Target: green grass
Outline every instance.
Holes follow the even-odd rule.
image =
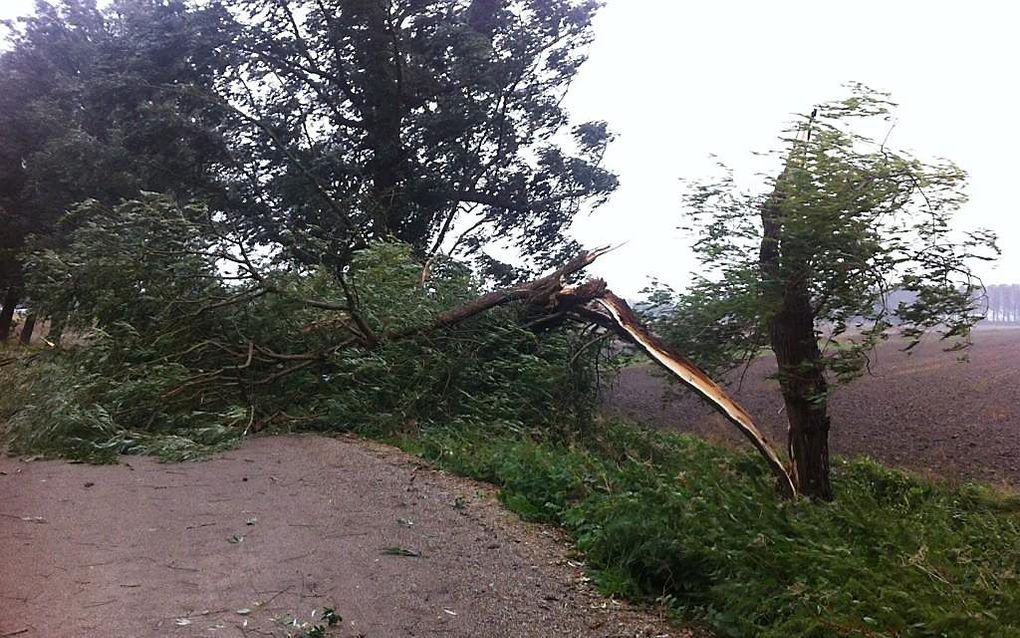
[[[603,592],[662,602],[687,621],[704,624],[724,636],[1020,636],[1020,499],[977,486],[953,486],[921,480],[867,461],[835,462],[836,502],[829,504],[779,501],[762,464],[754,456],[724,450],[694,438],[649,432],[612,423],[586,443],[568,445],[537,441],[527,436],[439,428],[394,442],[444,468],[500,485],[503,502],[524,518],[560,524],[574,536]]]
[[[867,461],[835,462],[834,481],[838,500],[830,504],[779,501],[763,463],[754,455],[719,448],[698,439],[646,431],[624,424],[605,423],[569,445],[515,428],[425,427],[394,442],[445,468],[499,485],[505,505],[525,518],[559,524],[573,535],[603,592],[662,602],[685,621],[705,624],[721,636],[947,636],[1020,636],[1020,499],[977,486],[958,486],[921,480]],[[246,416],[243,409],[233,421],[213,426],[202,412],[179,415],[164,428],[125,428],[95,399],[105,380],[70,370],[74,360],[43,360],[32,366],[0,365],[0,413],[12,451],[101,462],[114,461],[123,452],[146,453],[177,460],[200,456],[235,443]],[[103,394],[114,408],[153,389],[140,381]],[[31,356],[34,351],[0,351],[0,356]]]

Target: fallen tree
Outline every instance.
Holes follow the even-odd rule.
[[[352,316],[348,330],[358,335],[358,339],[345,339],[340,347],[357,344],[364,348],[373,348],[385,341],[391,341],[448,328],[495,307],[512,302],[525,303],[534,319],[530,325],[547,329],[553,324],[568,320],[594,323],[613,332],[640,350],[662,368],[700,396],[729,421],[748,439],[761,455],[777,479],[779,490],[786,496],[796,495],[793,479],[775,449],[754,422],[749,413],[698,367],[652,334],[623,299],[614,294],[603,279],[593,279],[575,287],[568,284],[569,279],[607,252],[609,247],[581,253],[553,272],[540,278],[491,292],[441,313],[429,324],[414,327],[379,337],[369,331],[353,304],[343,309]],[[294,369],[304,368],[308,362],[296,363]]]
[[[30,448],[52,440],[95,441],[104,459],[156,434],[221,441],[268,427],[371,427],[399,428],[411,423],[449,423],[466,418],[481,427],[498,422],[518,427],[585,427],[595,410],[600,347],[612,333],[629,342],[713,405],[758,449],[786,494],[795,493],[787,469],[749,415],[703,372],[648,331],[623,300],[597,278],[576,285],[580,272],[606,252],[605,248],[578,254],[546,276],[485,293],[469,269],[451,259],[432,259],[424,267],[405,243],[376,242],[355,254],[350,267],[308,269],[289,259],[286,252],[259,257],[250,239],[200,206],[180,207],[170,199],[154,194],[110,208],[91,201],[73,212],[78,226],[62,251],[40,251],[31,258],[41,312],[64,318],[68,328],[89,335],[88,346],[46,359],[56,367],[22,393],[26,397],[15,419]],[[49,415],[55,411],[68,416],[61,435]],[[52,393],[53,379],[67,376],[60,385],[75,395]]]
[[[775,449],[754,422],[750,414],[698,367],[652,334],[623,299],[614,294],[603,279],[593,279],[575,287],[567,285],[568,278],[592,263],[609,249],[603,248],[593,251],[583,252],[550,274],[516,286],[492,292],[441,314],[433,324],[413,332],[448,327],[501,304],[517,301],[525,303],[542,317],[538,321],[553,322],[565,320],[590,321],[613,332],[639,349],[663,369],[699,395],[736,427],[755,447],[776,477],[781,494],[793,497],[796,493],[793,479]]]

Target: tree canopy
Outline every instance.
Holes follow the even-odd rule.
[[[0,126],[7,134],[0,158],[0,209],[6,229],[0,284],[20,297],[23,273],[18,256],[29,234],[57,243],[56,222],[72,204],[91,198],[110,205],[148,191],[204,200],[217,214],[227,215],[250,243],[305,264],[346,268],[354,251],[374,239],[404,240],[424,260],[444,251],[459,253],[498,281],[516,278],[533,266],[545,267],[578,249],[565,232],[578,209],[600,203],[616,186],[616,178],[599,164],[611,135],[602,121],[571,125],[561,101],[585,56],[597,3],[571,0],[512,2],[501,0],[411,2],[299,0],[234,0],[205,4],[184,1],[120,0],[101,10],[94,0],[40,2],[37,15],[13,23],[10,48],[0,56]],[[494,243],[520,257],[512,267],[492,257],[483,247]]]
[[[222,168],[231,162],[224,140],[221,118],[206,102],[167,88],[183,84],[212,91],[216,67],[223,63],[216,56],[215,45],[196,29],[196,23],[215,15],[215,10],[190,8],[183,2],[121,1],[100,12],[94,0],[65,0],[59,4],[39,3],[36,14],[11,25],[11,47],[0,55],[0,128],[5,134],[0,150],[0,223],[4,228],[0,258],[0,287],[22,288],[21,252],[29,234],[45,245],[61,242],[57,223],[72,204],[91,198],[111,204],[144,191],[164,192],[183,201],[197,196],[223,207]]]
[[[875,344],[890,337],[892,327],[905,338],[904,348],[913,348],[926,333],[934,332],[954,350],[967,346],[971,327],[980,319],[982,285],[972,272],[973,263],[996,256],[993,234],[982,230],[962,231],[951,224],[964,200],[965,173],[950,162],[927,163],[856,132],[867,122],[886,121],[893,105],[886,96],[857,86],[846,100],[824,104],[795,123],[782,140],[782,148],[776,153],[783,168],[765,192],[748,193],[737,188],[731,174],[718,181],[695,184],[686,197],[689,226],[696,234],[695,252],[703,268],[689,291],[679,296],[659,288],[652,298],[669,309],[657,323],[679,349],[707,366],[722,370],[753,359],[762,348],[771,347],[779,361],[779,378],[791,423],[791,451],[795,465],[818,461],[815,495],[829,496],[827,447],[804,453],[797,446],[799,428],[809,428],[824,441],[829,427],[825,404],[830,381],[846,382],[866,372]]]
[[[246,161],[236,181],[251,184],[246,216],[262,241],[284,243],[306,262],[343,264],[351,250],[372,239],[392,237],[413,246],[417,254],[426,258],[444,249],[480,259],[496,274],[509,272],[480,249],[497,236],[526,262],[546,267],[577,249],[564,233],[579,206],[598,203],[617,186],[615,177],[599,165],[610,135],[604,122],[570,125],[561,100],[585,57],[596,2],[566,0],[515,2],[501,0],[386,2],[375,0],[300,0],[294,1],[234,0],[226,4],[234,15],[232,49],[236,62],[219,80],[220,97],[233,108],[232,142]]]

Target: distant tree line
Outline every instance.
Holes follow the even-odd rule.
[[[987,304],[986,321],[998,323],[1020,323],[1020,284],[996,284],[986,286]]]

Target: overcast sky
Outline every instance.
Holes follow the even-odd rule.
[[[853,80],[890,93],[900,107],[890,145],[911,150],[921,158],[946,157],[970,172],[970,201],[957,217],[960,227],[990,227],[999,233],[1003,256],[997,266],[980,269],[987,283],[1020,282],[1020,204],[1017,154],[1020,149],[1020,120],[1017,116],[1020,43],[1015,31],[1020,13],[1008,2],[858,1],[851,3],[794,1],[768,2],[649,0],[608,0],[596,23],[596,36],[590,56],[567,101],[577,119],[606,119],[619,136],[607,154],[607,164],[621,176],[621,187],[601,210],[575,224],[577,237],[589,245],[629,242],[592,266],[617,291],[633,296],[651,274],[678,286],[695,265],[689,257],[690,238],[676,228],[681,217],[681,178],[697,179],[716,174],[711,153],[736,170],[739,181],[752,186],[761,164],[751,164],[751,151],[769,151],[793,113],[809,112],[813,104],[846,96],[841,85]]]
[[[901,106],[890,143],[925,158],[946,157],[970,172],[970,201],[957,219],[960,227],[988,227],[998,231],[1003,255],[998,265],[980,270],[987,283],[1020,282],[1020,214],[1017,155],[1020,150],[1018,62],[1020,58],[1020,39],[1014,36],[1020,12],[1012,3],[989,0],[965,3],[910,0],[853,2],[755,1],[608,0],[596,23],[596,37],[589,57],[566,102],[577,120],[606,119],[619,137],[607,153],[607,165],[621,176],[621,187],[604,207],[575,223],[575,235],[588,246],[628,242],[593,266],[619,292],[633,297],[652,276],[682,286],[694,264],[688,255],[689,238],[676,228],[681,217],[681,178],[697,179],[715,174],[713,154],[736,170],[738,179],[749,186],[755,182],[751,151],[768,151],[793,113],[809,111],[813,104],[845,96],[842,84],[853,80],[890,93]],[[31,0],[0,0],[0,18],[22,14],[32,6]]]

